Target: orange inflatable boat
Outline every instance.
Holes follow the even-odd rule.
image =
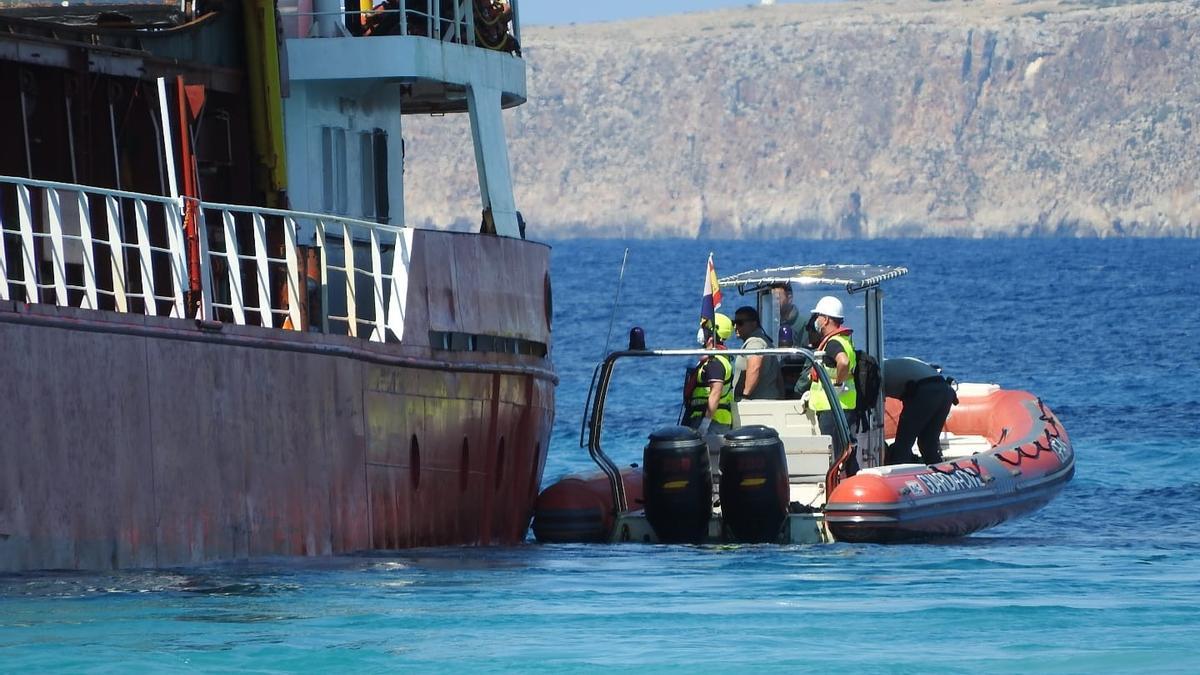
[[[929,466],[914,464],[871,468],[836,484],[824,506],[825,523],[835,539],[844,541],[883,542],[962,536],[1036,510],[1055,497],[1074,474],[1075,463],[1071,443],[1059,420],[1039,399],[1026,392],[995,389],[976,396],[961,394],[945,425],[944,462]],[[892,437],[901,407],[897,401],[887,399],[887,434]]]
[[[816,534],[798,542],[782,530],[779,543],[830,541],[891,543],[918,541],[963,536],[1037,510],[1056,496],[1074,475],[1075,463],[1070,439],[1056,416],[1042,401],[1029,393],[977,385],[962,385],[980,393],[961,393],[943,433],[943,462],[933,465],[907,464],[870,467],[849,478],[839,478],[840,461],[825,478],[830,495],[822,508],[803,507],[788,517],[805,519]],[[659,541],[644,521],[643,469],[629,466],[619,472],[625,507],[619,509],[613,484],[604,472],[583,476],[569,476],[546,488],[537,501],[532,529],[540,542],[578,542]],[[711,534],[697,543],[730,541],[719,522],[721,514],[713,511]],[[886,433],[891,438],[901,408],[899,401],[887,400]],[[793,473],[791,489],[804,487]],[[796,511],[798,502],[790,502],[791,511]]]

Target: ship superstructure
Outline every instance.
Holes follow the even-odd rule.
[[[0,156],[0,569],[151,567],[266,555],[314,555],[422,545],[511,543],[523,540],[540,480],[553,413],[548,249],[527,241],[513,199],[500,111],[526,99],[516,5],[470,0],[385,3],[376,7],[247,1],[172,4],[0,4],[0,90],[0,120],[8,151]],[[404,226],[404,113],[469,113],[482,199],[481,233],[436,232]]]

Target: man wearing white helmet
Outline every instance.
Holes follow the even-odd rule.
[[[854,377],[857,362],[850,329],[843,326],[844,320],[843,304],[837,297],[824,296],[815,304],[809,324],[818,338],[816,351],[825,351],[821,364],[833,383],[850,429],[852,442],[858,419],[856,414],[857,396]],[[815,367],[810,373],[810,384],[807,396],[807,407],[815,412],[821,433],[836,439],[836,423],[831,404],[819,379]],[[857,461],[853,452],[845,465],[848,476],[857,472]]]

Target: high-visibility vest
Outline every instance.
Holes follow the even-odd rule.
[[[729,359],[722,355],[714,355],[708,358],[715,358],[724,366],[723,385],[716,412],[711,420],[715,423],[732,425],[732,405],[734,398],[732,379],[733,371]],[[696,385],[692,392],[689,408],[689,420],[703,418],[707,413],[709,396],[711,387],[704,377],[704,370],[707,363],[706,359],[697,365],[696,374]]]
[[[839,333],[826,338],[820,345],[819,350],[823,350],[828,342],[836,341],[841,345],[849,360],[849,370],[847,380],[840,385],[835,385],[838,391],[838,398],[842,408],[849,411],[855,410],[857,402],[857,394],[855,386],[856,356],[854,347],[850,336],[846,333]],[[819,412],[831,410],[831,405],[820,380],[811,382],[808,405],[811,410]],[[822,362],[821,366],[825,369],[832,383],[836,377],[836,363],[833,367],[825,366]]]

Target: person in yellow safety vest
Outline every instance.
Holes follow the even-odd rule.
[[[821,364],[834,385],[851,434],[851,442],[853,443],[858,420],[856,415],[857,395],[855,385],[856,357],[850,329],[843,326],[844,314],[842,301],[832,296],[823,296],[813,309],[810,324],[820,340],[815,351],[825,351]],[[836,423],[831,404],[819,379],[814,367],[810,374],[810,386],[804,398],[809,409],[816,413],[820,433],[836,438]],[[856,456],[852,453],[846,464],[846,475],[852,475],[858,471]]]
[[[690,391],[685,391],[686,412],[685,425],[698,430],[701,436],[724,434],[731,429],[733,420],[732,411],[734,396],[732,365],[728,357],[720,354],[701,358],[688,382]],[[733,334],[733,324],[727,315],[717,313],[714,320],[715,326],[703,325],[697,335],[698,343],[709,349],[722,349],[725,341]]]

